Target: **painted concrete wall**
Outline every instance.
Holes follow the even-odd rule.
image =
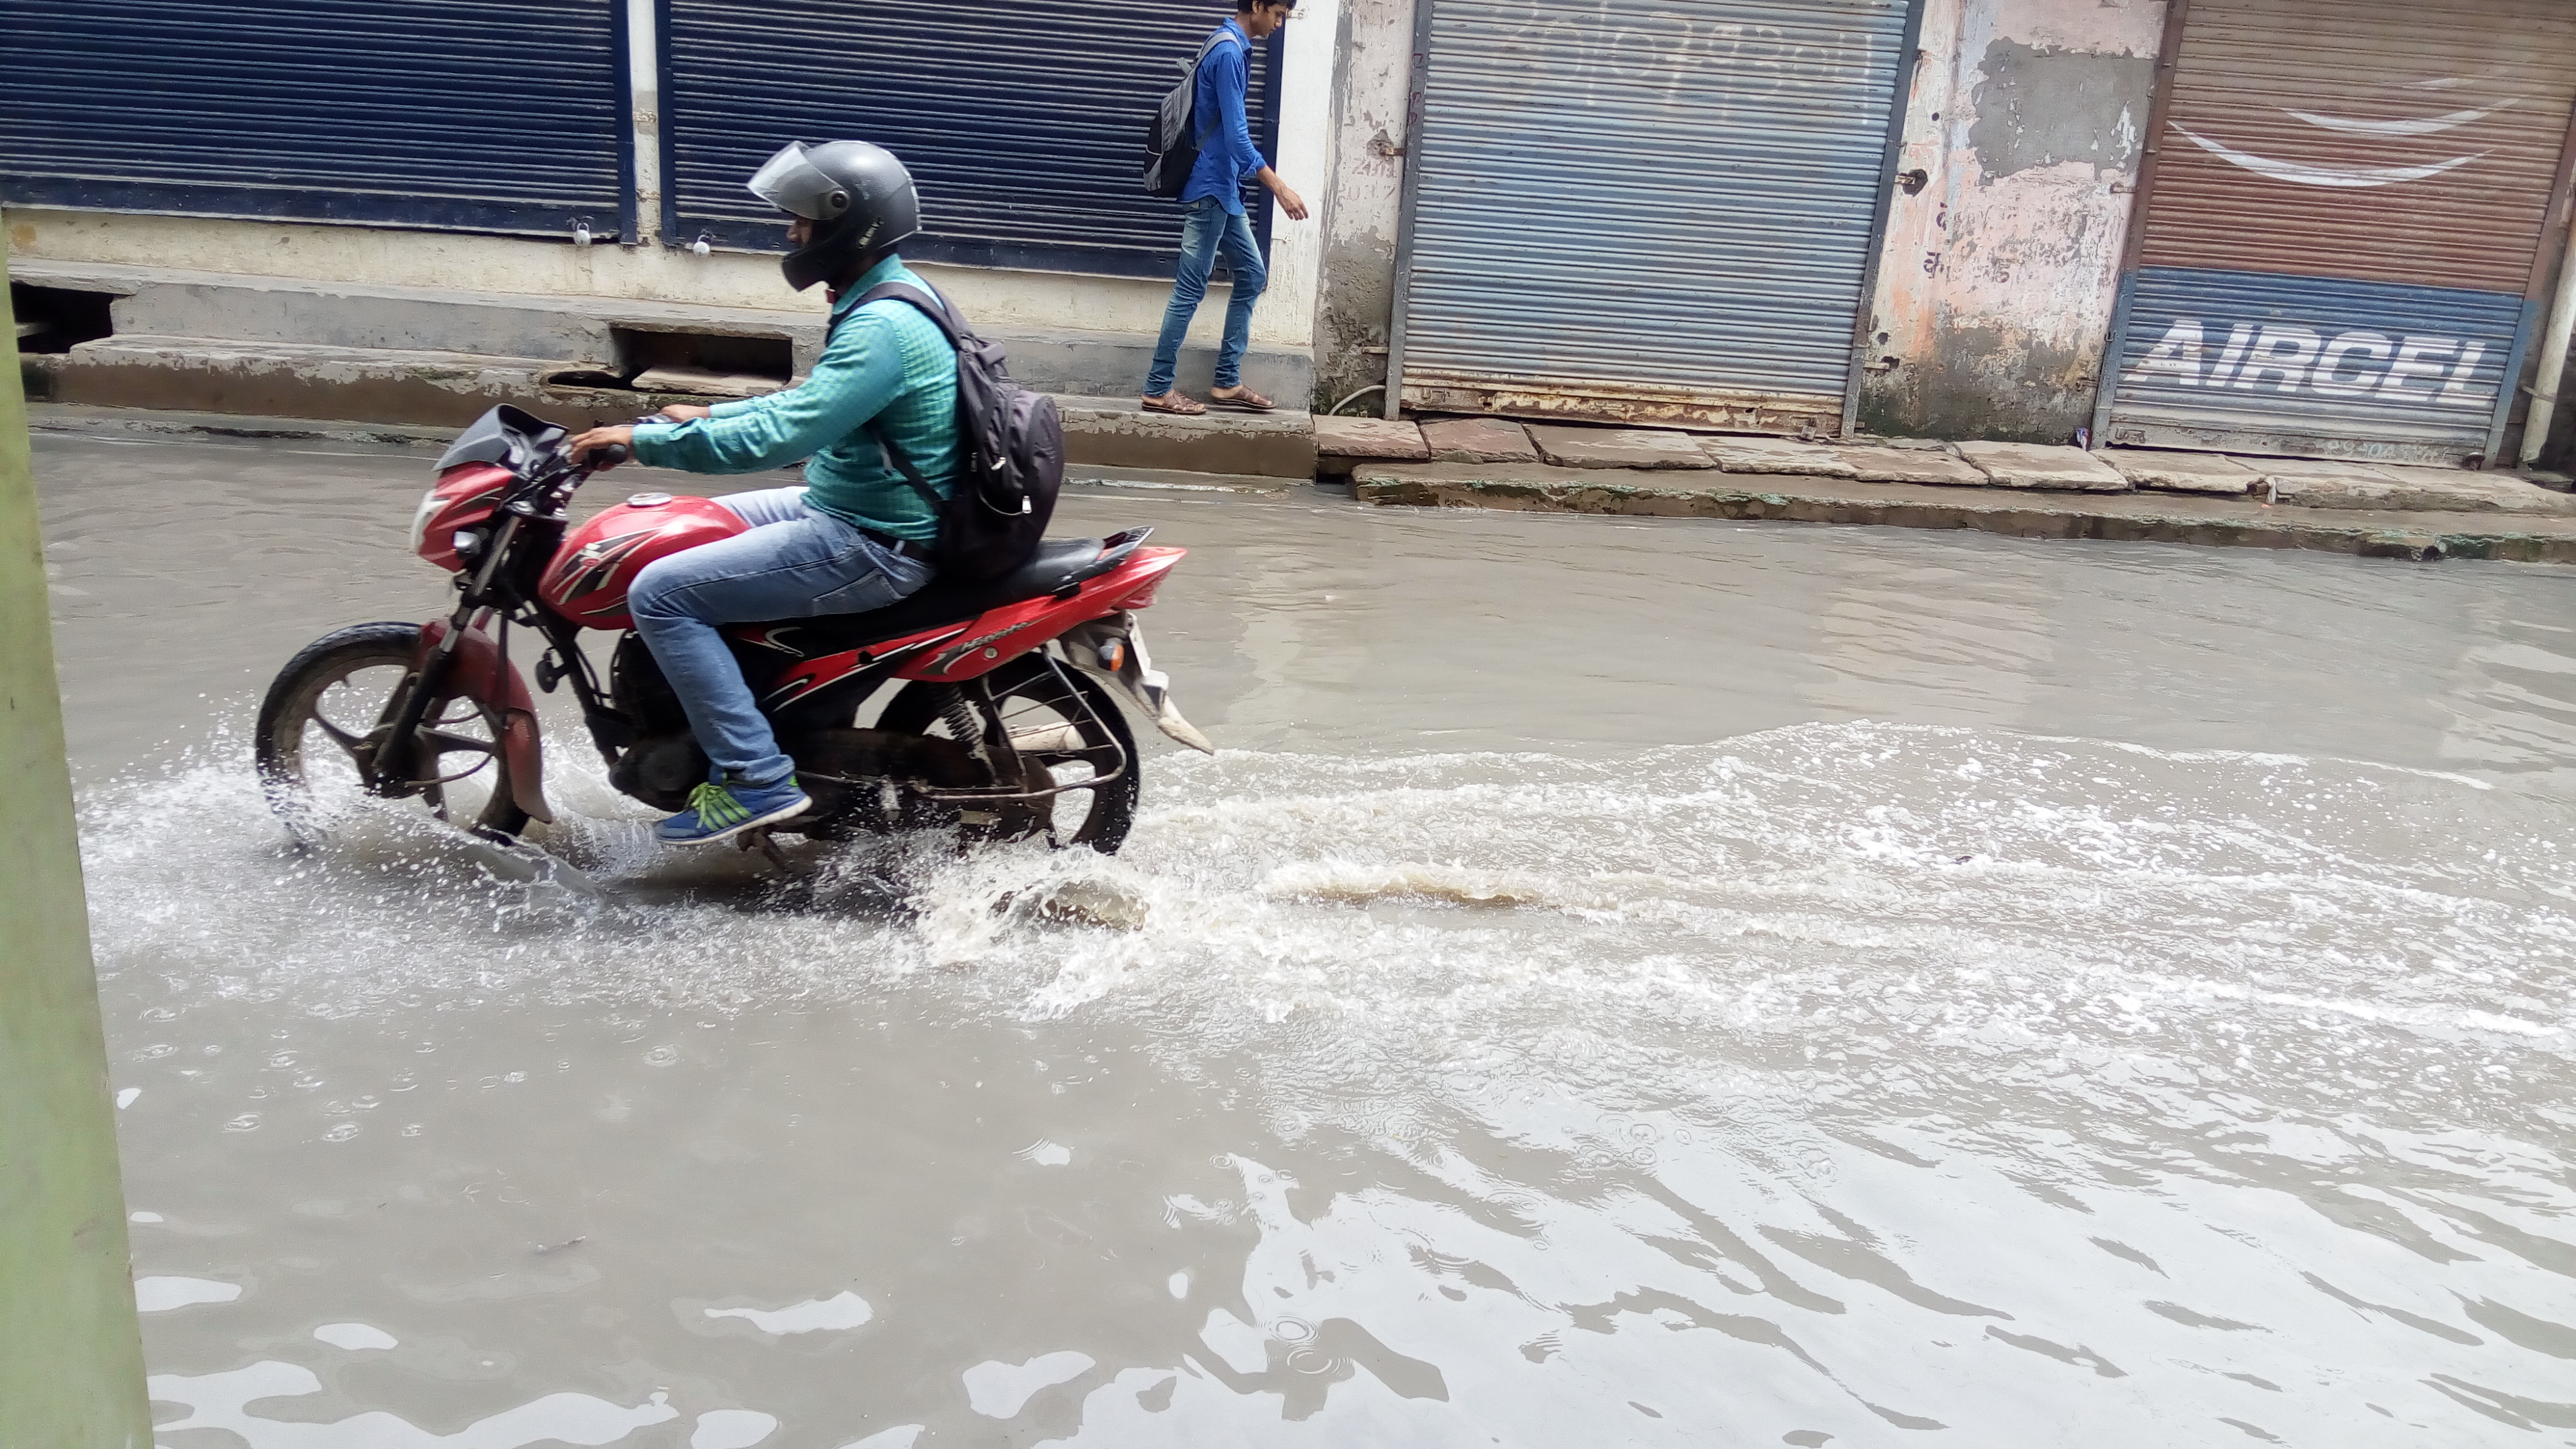
[[[1923,170],[1929,181],[1918,194],[1896,193],[1873,312],[1861,417],[1864,429],[1893,435],[1980,436],[2063,442],[2089,421],[2116,295],[2116,279],[2145,137],[2165,12],[2163,0],[1926,0],[1921,55],[1906,113],[1899,171]]]
[[[4,214],[10,244],[21,256],[366,285],[445,288],[506,294],[604,297],[810,313],[825,310],[820,291],[799,295],[785,289],[774,256],[716,251],[705,257],[650,241],[635,247],[391,229],[14,208]],[[1074,273],[923,265],[918,269],[989,330],[1072,330],[1152,335],[1160,331],[1169,280]],[[1331,171],[1335,28],[1343,0],[1306,0],[1288,29],[1282,78],[1279,170],[1320,214]],[[1322,229],[1319,221],[1294,222],[1281,215],[1274,222],[1270,288],[1254,318],[1254,342],[1262,346],[1304,348],[1312,341]],[[660,211],[660,166],[653,133],[659,109],[651,64],[638,64],[639,193],[648,239]],[[1219,284],[1199,312],[1191,338],[1213,347],[1221,332],[1226,290]],[[649,44],[651,0],[628,0],[638,49]],[[1228,12],[1212,2],[1210,24]]]
[[[1347,0],[1340,7],[1337,41],[1342,68],[1331,119],[1336,163],[1322,216],[1320,292],[1315,305],[1313,339],[1319,408],[1362,388],[1385,382],[1400,217],[1415,12],[1414,0]]]
[[[0,1444],[51,1449],[145,1449],[152,1444],[101,1020],[92,966],[34,494],[30,472],[14,328],[0,326],[0,721],[0,941],[0,1161]]]
[[[1347,0],[1302,0],[1285,30],[1281,87],[1281,116],[1274,170],[1308,204],[1309,219],[1297,223],[1274,211],[1268,290],[1255,315],[1255,339],[1300,347],[1312,345],[1321,279],[1326,203],[1339,158],[1332,123],[1338,79],[1337,31]],[[1283,406],[1304,406],[1304,399],[1281,398]]]

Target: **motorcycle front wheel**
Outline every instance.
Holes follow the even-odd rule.
[[[298,841],[311,845],[325,836],[331,823],[370,798],[358,761],[391,734],[399,692],[419,649],[422,631],[416,623],[382,622],[346,627],[313,642],[293,657],[271,684],[257,717],[254,760],[266,799]],[[520,834],[530,817],[517,807],[508,762],[500,747],[503,721],[499,711],[472,699],[452,697],[434,702],[416,735],[415,779],[403,794],[440,820],[482,836],[505,838]]]

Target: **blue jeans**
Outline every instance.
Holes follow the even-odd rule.
[[[1143,395],[1161,397],[1173,389],[1179,353],[1197,309],[1204,298],[1214,264],[1221,256],[1231,276],[1231,293],[1222,343],[1215,368],[1214,384],[1222,389],[1240,386],[1240,363],[1247,348],[1252,310],[1267,281],[1266,267],[1246,216],[1227,212],[1218,198],[1206,197],[1186,204],[1182,248],[1171,298]]]
[[[715,500],[753,526],[748,532],[659,559],[641,571],[627,598],[634,623],[680,700],[696,738],[722,778],[757,786],[774,785],[793,771],[716,625],[863,612],[890,605],[928,584],[932,566],[881,547],[844,521],[805,507],[803,487],[788,487],[733,495]]]

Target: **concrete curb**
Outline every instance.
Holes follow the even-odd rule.
[[[438,390],[412,399],[426,405],[413,410],[386,406],[388,396],[364,381],[351,393],[332,380],[317,380],[294,395],[306,417],[250,407],[238,412],[225,404],[275,400],[270,392],[240,397],[220,391],[190,396],[191,410],[128,403],[120,392],[107,401],[66,401],[30,404],[32,425],[47,431],[333,440],[372,444],[445,443],[462,425],[494,404],[508,402],[550,419],[581,424],[624,421],[665,402],[702,399],[632,392],[546,387],[449,390],[413,378],[406,387]],[[1307,480],[1315,476],[1316,457],[1311,418],[1302,412],[1181,417],[1143,413],[1133,399],[1060,397],[1069,467],[1141,469]],[[136,373],[141,397],[174,401]],[[349,415],[382,417],[394,413],[388,422],[349,421]],[[353,404],[346,413],[331,413],[335,401]]]
[[[2576,517],[2487,514],[2446,514],[2285,509],[2251,501],[2137,495],[1993,493],[1928,485],[1876,484],[1811,477],[1746,478],[1742,475],[1651,483],[1636,472],[1436,463],[1412,465],[1361,465],[1353,470],[1353,496],[1379,506],[1473,507],[1636,516],[1858,524],[1927,529],[1971,529],[2008,536],[2311,550],[2424,561],[2443,557],[2576,564]]]

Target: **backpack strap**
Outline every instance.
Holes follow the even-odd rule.
[[[905,302],[937,325],[953,350],[961,348],[960,333],[942,298],[903,283],[887,281],[870,289],[832,325],[835,331],[840,322],[875,301],[892,299]],[[892,440],[880,424],[872,421],[865,430],[878,445],[885,458],[932,510],[936,515],[944,504],[924,476]]]
[[[930,486],[925,478],[879,424],[871,422],[866,432],[879,446],[881,453],[932,511],[935,518],[941,511],[946,503]]]
[[[886,282],[873,287],[863,294],[845,317],[873,302],[891,299],[905,302],[931,320],[939,327],[953,349],[961,348],[961,332],[942,297],[900,282]]]
[[[1195,108],[1198,74],[1205,61],[1218,47],[1231,41],[1234,37],[1225,26],[1221,25],[1210,36],[1190,66],[1188,84],[1190,88],[1192,129],[1203,146],[1206,140],[1214,134],[1215,126],[1213,122],[1203,128],[1198,126]],[[1248,66],[1248,48],[1246,54]]]

